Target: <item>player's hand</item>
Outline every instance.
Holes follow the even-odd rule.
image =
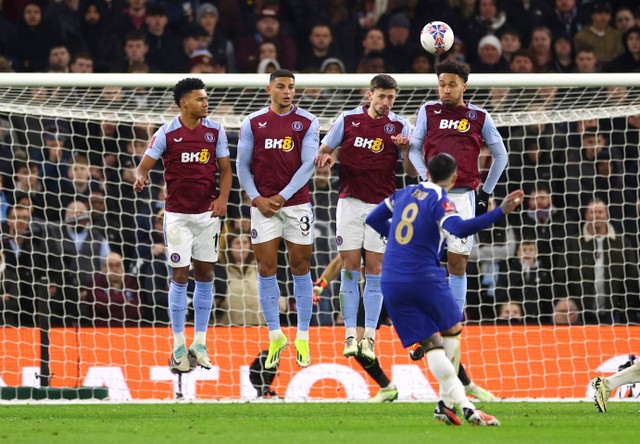
[[[139,192],[143,190],[145,186],[149,184],[150,182],[147,176],[140,173],[139,173],[137,169],[136,169],[134,173],[134,180],[133,189],[135,192]]]
[[[335,159],[331,154],[325,153],[321,153],[323,154],[318,154],[314,162],[317,167],[321,168],[325,166],[327,163],[332,168],[335,163]]]
[[[401,134],[395,136],[391,136],[391,141],[405,154],[407,153],[409,146],[409,139],[403,135]]]
[[[269,197],[273,200],[277,202],[278,206],[278,210],[284,207],[286,200],[284,197],[279,194]]]
[[[328,284],[327,280],[324,278],[319,278],[314,282],[313,291],[313,303],[316,304],[318,303],[320,299],[320,295],[324,290]]]
[[[489,205],[490,194],[486,193],[482,188],[477,192],[476,201],[475,216],[479,216],[486,213]]]
[[[521,204],[524,198],[524,192],[521,190],[516,190],[511,193],[507,196],[505,198],[501,204],[500,207],[505,215],[510,213]]]
[[[211,203],[209,207],[209,211],[211,211],[211,216],[212,218],[225,216],[227,213],[227,207],[228,203],[226,199],[218,198]]]
[[[258,209],[265,217],[272,217],[278,212],[280,208],[280,204],[276,201],[271,198],[261,197],[263,196],[257,196],[253,201],[253,203]]]

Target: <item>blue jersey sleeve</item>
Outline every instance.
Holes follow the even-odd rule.
[[[442,227],[447,231],[457,237],[462,238],[470,236],[491,226],[492,225],[503,216],[502,208],[498,207],[490,212],[486,213],[481,216],[465,220],[460,217],[457,213],[450,217],[446,217],[442,222]]]
[[[331,126],[329,130],[323,139],[321,143],[328,147],[332,149],[336,149],[342,142],[344,137],[344,113],[341,113],[334,123]]]
[[[228,141],[225,129],[221,124],[218,132],[218,141],[216,145],[216,158],[229,157],[230,153],[228,146]]]
[[[279,194],[286,200],[290,199],[292,195],[302,188],[310,180],[315,168],[314,162],[319,145],[319,123],[316,117],[311,123],[306,133],[302,142],[301,155],[302,164],[285,188]]]
[[[418,114],[415,127],[411,133],[409,149],[409,159],[423,180],[427,180],[427,167],[422,152],[422,147],[427,134],[427,121],[426,106],[423,105]]]
[[[158,160],[166,150],[166,134],[163,126],[157,130],[153,136],[145,154],[154,159]]]
[[[254,138],[250,124],[249,118],[248,117],[243,120],[241,127],[237,150],[236,167],[240,185],[247,193],[251,201],[260,196],[254,181],[250,170],[254,147]]]

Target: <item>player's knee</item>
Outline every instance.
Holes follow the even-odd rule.
[[[427,352],[434,349],[442,348],[443,344],[442,338],[440,334],[436,333],[430,337],[421,341],[420,342],[420,346]]]
[[[463,276],[466,272],[468,257],[463,255],[455,254],[449,254],[447,257],[447,268],[450,274],[458,275],[459,276]]]
[[[277,268],[276,261],[268,260],[263,260],[259,262],[258,263],[258,271],[261,276],[272,276],[276,274],[277,270]]]
[[[171,280],[179,284],[187,284],[189,279],[189,267],[176,267],[172,269],[172,273]]]

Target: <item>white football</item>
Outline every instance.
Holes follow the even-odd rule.
[[[443,21],[432,21],[424,26],[421,32],[420,41],[423,48],[428,52],[432,54],[441,54],[447,51],[452,47],[454,40],[454,33],[451,27]]]

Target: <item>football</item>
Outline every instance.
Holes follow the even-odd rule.
[[[432,21],[424,26],[420,35],[420,42],[423,48],[428,52],[432,54],[441,54],[447,51],[452,47],[454,40],[454,33],[451,27],[443,21]]]

